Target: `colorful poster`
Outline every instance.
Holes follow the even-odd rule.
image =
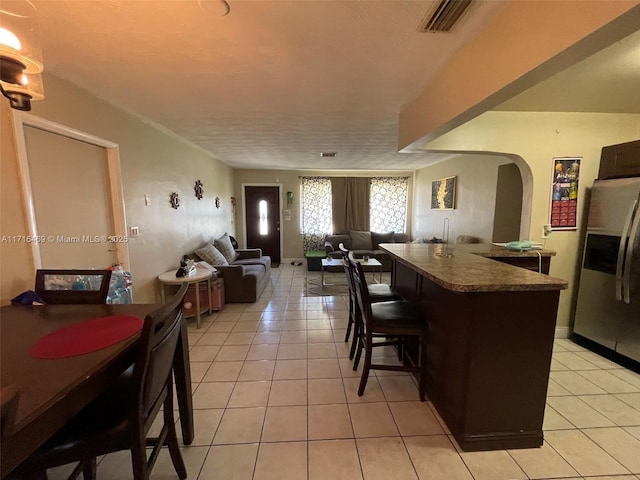
[[[553,178],[551,198],[550,219],[550,223],[553,230],[573,230],[577,229],[577,208],[578,194],[579,174],[581,157],[562,157],[553,159]]]

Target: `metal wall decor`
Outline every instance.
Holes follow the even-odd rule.
[[[172,208],[177,209],[180,205],[180,203],[179,194],[175,192],[172,192],[170,196],[170,201]]]
[[[203,198],[203,185],[201,181],[200,180],[196,180],[194,188],[196,198],[199,200]]]
[[[221,204],[220,198],[218,197],[216,197],[215,200],[215,206],[216,208],[220,208]]]

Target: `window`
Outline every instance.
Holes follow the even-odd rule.
[[[323,250],[325,235],[333,233],[332,206],[332,183],[330,177],[301,177],[301,232],[303,236],[303,247],[305,252],[312,250]],[[372,177],[370,181],[370,230],[377,232],[389,232],[406,233],[406,227],[409,177]]]
[[[301,177],[301,226],[303,237],[303,247],[305,252],[313,250],[322,250],[324,247],[324,238],[326,234],[332,233],[332,207],[331,184],[329,177]]]
[[[259,235],[264,236],[268,235],[268,226],[269,228],[268,221],[268,215],[267,204],[266,200],[260,200],[258,204],[259,220]]]
[[[397,232],[404,233],[406,228],[407,207],[408,193],[408,183],[409,177],[375,177],[371,178],[370,195],[370,230],[376,232],[388,232],[392,231]]]

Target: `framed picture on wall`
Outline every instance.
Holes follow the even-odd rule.
[[[456,191],[456,176],[452,176],[436,180],[432,182],[431,209],[455,209]]]
[[[579,174],[581,157],[558,157],[553,159],[553,179],[551,191],[551,200],[549,218],[549,222],[553,230],[577,230],[577,212],[578,194]]]

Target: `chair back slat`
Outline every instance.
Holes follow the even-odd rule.
[[[356,302],[355,292],[354,288],[353,279],[353,271],[350,260],[349,254],[349,250],[346,249],[342,243],[340,243],[339,247],[342,253],[343,265],[349,288],[350,298],[351,301]]]
[[[138,356],[134,369],[134,377],[139,390],[137,397],[138,411],[142,414],[142,418],[146,418],[164,399],[163,389],[171,372],[182,321],[182,304],[189,284],[183,283],[175,295],[160,307],[146,316],[142,333],[142,339]]]
[[[106,303],[112,271],[108,270],[80,269],[38,269],[36,272],[35,291],[47,304],[102,304]]]
[[[367,285],[365,274],[361,264],[353,259],[349,259],[353,274],[353,281],[356,298],[363,321],[366,332],[370,329],[371,313],[371,301]]]

